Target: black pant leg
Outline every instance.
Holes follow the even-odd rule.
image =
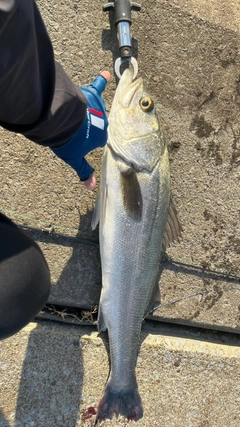
[[[47,301],[50,291],[50,273],[45,259],[38,245],[30,238],[23,233],[15,224],[2,214],[0,214],[0,339],[6,338],[14,334],[29,323],[37,314],[42,308]]]

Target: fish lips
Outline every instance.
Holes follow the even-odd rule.
[[[133,71],[131,68],[127,68],[123,73],[118,85],[116,97],[118,101],[123,107],[128,108],[134,103],[136,97],[140,100],[144,93],[144,85],[143,80],[141,77],[134,81],[133,80]]]

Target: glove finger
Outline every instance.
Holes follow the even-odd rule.
[[[98,75],[90,85],[92,88],[96,89],[100,96],[102,94],[106,87],[108,80],[103,74],[104,73],[108,73],[110,78],[110,73],[106,72],[104,72],[100,75]]]

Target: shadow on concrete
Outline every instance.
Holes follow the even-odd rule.
[[[33,421],[37,427],[56,426],[75,427],[80,418],[79,409],[81,401],[83,377],[83,361],[80,340],[80,330],[66,325],[47,321],[38,323],[35,329],[30,334],[24,362],[22,368],[16,412],[16,426],[25,425],[31,426]],[[87,300],[92,300],[86,289],[90,287],[96,295],[96,288],[91,281],[90,270],[96,272],[98,260],[99,247],[94,236],[93,241],[82,237],[81,229],[76,237],[66,236],[59,233],[48,233],[35,228],[22,226],[23,230],[37,242],[45,243],[50,246],[53,244],[63,250],[67,247],[73,248],[72,254],[63,268],[60,277],[54,286],[55,290],[55,296],[56,300],[76,301],[76,294],[79,298],[79,304],[84,303],[84,296],[88,295]],[[61,269],[61,261],[55,251],[55,256]],[[81,217],[81,223],[90,219]],[[51,259],[46,260],[51,264]],[[77,282],[79,279],[79,288]]]
[[[74,307],[91,310],[98,304],[101,290],[101,274],[100,255],[98,241],[98,232],[91,232],[90,227],[92,212],[88,212],[86,215],[82,215],[80,222],[79,229],[76,236],[70,236],[55,232],[47,232],[31,227],[22,226],[22,228],[33,240],[44,245],[46,249],[45,256],[51,271],[51,279],[52,285],[51,292],[48,303],[61,306]],[[87,224],[83,231],[83,224]]]
[[[226,273],[220,272],[203,267],[198,267],[200,266],[193,265],[172,260],[169,260],[164,263],[164,269],[176,272],[203,278],[203,277],[210,280],[223,281],[229,283],[231,283],[240,284],[240,277],[236,275],[230,273]]]
[[[0,407],[0,423],[1,427],[10,427],[10,425],[7,420],[6,420],[2,411]]]
[[[80,342],[80,338],[76,332],[64,325],[55,325],[51,322],[47,322],[40,324],[31,332],[21,374],[21,378],[19,387],[15,421],[15,426],[24,425],[42,427],[51,426],[61,426],[74,427],[79,419],[79,409],[82,391],[83,375],[83,367],[82,352]]]

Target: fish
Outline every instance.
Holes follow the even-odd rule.
[[[139,420],[143,415],[143,408],[136,378],[135,370],[140,344],[140,336],[143,319],[159,302],[159,276],[162,253],[170,243],[181,235],[181,225],[171,198],[168,151],[161,129],[152,97],[148,92],[142,77],[134,81],[132,68],[127,68],[123,73],[116,89],[109,116],[108,140],[103,153],[99,189],[92,218],[92,229],[96,228],[99,222],[99,238],[102,274],[102,287],[98,311],[98,329],[99,333],[107,330],[110,350],[110,371],[104,393],[97,410],[96,422],[121,415],[129,420]]]

